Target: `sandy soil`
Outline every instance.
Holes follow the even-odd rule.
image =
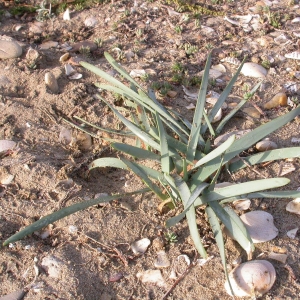
[[[278,1],[271,6],[271,12],[280,14],[281,28],[274,28],[265,16],[259,30],[244,31],[241,27],[226,22],[222,16],[201,15],[196,18],[190,11],[172,15],[173,6],[159,1],[129,1],[115,1],[83,9],[70,2],[71,20],[65,21],[62,12],[37,24],[35,12],[14,16],[7,14],[14,4],[5,0],[0,6],[2,12],[0,33],[16,39],[23,46],[23,55],[17,59],[0,60],[1,77],[0,88],[0,139],[17,141],[19,151],[0,160],[0,174],[2,179],[8,174],[14,175],[14,180],[0,191],[0,238],[2,242],[20,229],[47,214],[74,203],[93,198],[100,193],[112,193],[133,191],[144,186],[133,174],[115,169],[94,170],[87,176],[87,165],[96,158],[117,155],[102,138],[102,133],[92,140],[92,147],[87,149],[79,143],[65,144],[61,137],[63,127],[71,131],[74,139],[81,133],[62,120],[64,119],[76,123],[75,115],[95,124],[116,129],[120,124],[105,105],[93,97],[98,91],[94,84],[100,79],[75,63],[80,59],[98,66],[108,72],[114,72],[103,56],[104,51],[111,53],[129,72],[134,69],[144,69],[149,75],[138,79],[145,88],[156,82],[168,82],[174,94],[158,93],[161,102],[190,118],[192,112],[185,107],[190,103],[184,98],[182,84],[195,92],[199,87],[199,77],[210,48],[217,48],[212,65],[219,65],[221,58],[233,56],[241,60],[246,53],[249,61],[260,63],[269,61],[269,73],[253,101],[265,114],[255,118],[241,112],[224,128],[224,132],[236,129],[251,129],[288,111],[292,107],[280,107],[266,111],[262,106],[282,89],[287,82],[297,82],[298,61],[284,58],[285,54],[298,50],[299,44],[295,34],[300,25],[290,22],[300,14],[299,5]],[[190,239],[186,220],[171,229],[177,235],[178,243],[167,243],[164,222],[177,211],[160,214],[157,209],[159,202],[151,192],[138,196],[119,199],[108,204],[95,206],[59,221],[44,230],[0,250],[0,295],[5,295],[25,287],[36,280],[23,299],[230,299],[224,289],[225,276],[215,242],[201,210],[199,210],[199,229],[209,253],[213,258],[202,267],[195,263],[167,297],[163,297],[175,282],[169,276],[178,255],[187,254],[193,263],[198,257]],[[253,200],[250,210],[262,209],[270,212],[279,231],[278,237],[269,242],[257,245],[253,258],[267,258],[273,248],[288,253],[286,264],[270,259],[276,269],[277,278],[273,287],[262,299],[300,299],[300,281],[299,232],[295,239],[288,238],[286,232],[300,225],[299,217],[284,210],[289,199],[257,201]],[[261,178],[259,174],[270,178],[276,176],[282,163],[292,163],[296,170],[286,175],[292,182],[284,189],[296,189],[300,186],[298,158],[288,162],[277,162],[258,168],[258,174],[247,168],[235,174],[235,180],[240,182]],[[157,255],[155,244],[158,238],[162,240],[171,266],[160,271],[167,284],[163,287],[141,283],[137,278],[137,273],[154,268],[153,263]],[[208,8],[227,14],[247,15],[254,2],[205,1]],[[269,137],[281,147],[295,146],[291,141],[292,137],[299,137],[299,126],[296,119]],[[245,85],[253,87],[257,79],[241,75],[227,103],[236,102],[244,93]],[[247,256],[236,243],[228,238],[226,244],[229,267],[233,269],[235,260],[240,257],[245,261]],[[236,69],[233,64],[223,63],[227,71],[220,81],[212,81],[209,88],[216,92],[222,91]],[[70,53],[72,66],[83,78],[71,80],[65,73],[64,64],[59,59],[66,52]],[[140,238],[148,238],[152,242],[145,254],[136,257],[129,246]],[[57,279],[42,268],[43,259],[50,256],[59,261]],[[52,93],[44,82],[45,73],[50,71],[58,78],[59,93]],[[86,40],[93,42],[97,39],[98,47],[89,53],[76,50],[76,43]],[[295,89],[286,91],[287,95],[298,101],[298,87],[294,84]],[[84,21],[93,15],[98,23],[92,27],[85,26]],[[38,56],[35,60],[27,54],[30,48],[37,50]],[[195,53],[189,55],[184,48],[193,45],[197,47]],[[289,41],[273,42],[280,35],[284,35]],[[212,33],[201,30],[200,24],[212,28]],[[223,174],[222,181],[234,181],[229,175]],[[49,41],[58,43],[49,48],[44,44]],[[107,99],[115,103],[119,101],[106,94]],[[183,66],[183,70],[173,67],[176,62]],[[25,1],[28,6],[35,5],[34,1]],[[36,279],[34,265],[40,270]],[[40,234],[47,232],[49,236],[43,239]],[[65,43],[74,47],[68,51]],[[182,25],[182,32],[174,27]],[[134,143],[129,139],[122,139],[127,143]]]

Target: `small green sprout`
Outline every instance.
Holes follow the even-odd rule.
[[[176,25],[174,28],[174,29],[177,34],[181,34],[183,29],[184,28],[180,25]]]
[[[98,48],[102,47],[103,43],[103,40],[102,39],[98,37],[99,38],[95,38],[94,41]]]
[[[168,231],[165,233],[165,237],[166,241],[170,244],[173,244],[177,242],[178,242],[177,235],[174,233],[170,231]]]

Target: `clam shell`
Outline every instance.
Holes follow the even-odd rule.
[[[59,61],[63,63],[64,62],[68,60],[70,56],[70,55],[68,52],[64,54],[59,58]]]
[[[212,123],[215,123],[221,120],[222,116],[222,109],[219,109],[217,113],[212,121]]]
[[[286,54],[285,55],[286,58],[289,58],[297,60],[300,59],[300,52],[295,51],[295,52],[290,53]]]
[[[300,215],[300,198],[297,198],[293,200],[288,203],[286,207],[286,210],[292,213],[294,213]]]
[[[271,141],[267,140],[263,140],[263,141],[258,142],[255,147],[256,147],[257,150],[261,152],[271,150],[276,149],[278,148],[277,144]]]
[[[274,225],[273,220],[273,216],[270,214],[264,211],[253,211],[244,214],[240,217],[248,231],[249,234],[252,239],[253,243],[259,243],[268,241],[274,239],[278,234],[278,230]]]
[[[69,8],[67,8],[63,15],[63,20],[70,20],[71,19],[70,16],[70,12]]]
[[[262,295],[269,291],[272,287],[276,279],[276,273],[275,269],[271,263],[265,260],[255,260],[244,263],[240,265],[234,269],[229,273],[229,279],[235,296],[240,297],[253,297],[256,295]],[[229,285],[228,281],[225,282],[225,288],[228,294],[232,295]]]
[[[145,253],[147,249],[151,242],[150,241],[148,238],[143,238],[143,239],[136,241],[135,242],[131,244],[131,248],[134,254],[136,254],[136,255]]]
[[[233,201],[234,208],[239,211],[243,211],[249,209],[249,208],[251,205],[251,200],[247,199],[240,199],[242,200],[237,200]]]
[[[249,62],[247,63],[245,63],[242,68],[241,73],[245,76],[253,77],[258,78],[265,77],[267,74],[267,70],[263,67],[262,66],[255,63]]]
[[[82,78],[82,74],[80,73],[76,73],[74,74],[70,76],[69,75],[69,79],[74,80],[81,79]]]
[[[291,230],[290,229],[287,233],[287,236],[290,238],[295,239],[295,238],[297,234],[297,232],[299,228],[297,228],[299,227],[295,228]]]

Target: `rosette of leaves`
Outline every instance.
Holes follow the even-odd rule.
[[[263,138],[292,120],[300,113],[299,107],[251,131],[238,139],[233,134],[223,143],[215,148],[211,147],[211,137],[215,139],[226,123],[249,99],[259,87],[260,82],[244,98],[214,129],[211,123],[217,113],[224,103],[237,79],[243,64],[239,68],[222,93],[213,108],[206,114],[204,108],[211,62],[211,53],[208,55],[192,123],[176,112],[166,108],[156,99],[155,95],[151,90],[147,91],[126,72],[109,54],[105,52],[105,57],[109,62],[128,84],[124,83],[109,75],[104,71],[90,64],[82,62],[82,66],[104,79],[108,83],[96,83],[96,86],[106,91],[122,96],[126,105],[131,111],[131,120],[125,118],[121,112],[98,94],[99,99],[108,105],[115,115],[127,127],[127,131],[112,130],[98,127],[77,117],[82,122],[97,129],[119,134],[136,136],[136,147],[115,141],[111,141],[111,146],[119,152],[127,155],[120,158],[106,157],[97,159],[90,164],[89,169],[101,167],[110,167],[126,169],[132,171],[144,182],[147,188],[129,194],[151,191],[164,201],[172,202],[175,207],[181,202],[183,206],[183,211],[165,222],[169,228],[186,217],[191,235],[196,248],[202,257],[206,258],[207,254],[201,240],[197,226],[195,207],[203,206],[220,251],[225,273],[227,277],[224,241],[222,236],[221,223],[225,226],[232,236],[247,253],[250,259],[254,248],[253,243],[245,227],[239,217],[227,203],[242,198],[288,198],[299,197],[300,193],[296,191],[264,191],[283,186],[289,183],[289,178],[275,178],[255,180],[221,188],[215,189],[216,183],[221,172],[226,168],[232,172],[248,166],[252,166],[264,162],[299,156],[300,147],[278,149],[252,155],[242,160],[231,162],[235,157]],[[14,235],[4,242],[4,246],[15,241],[59,219],[90,206],[118,198],[123,195],[114,195],[99,198],[69,206],[43,218]],[[159,162],[159,170],[152,169],[138,161],[147,159]]]

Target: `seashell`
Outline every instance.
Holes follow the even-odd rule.
[[[296,238],[297,232],[299,228],[298,227],[291,230],[288,231],[287,234],[288,237],[294,239]]]
[[[253,243],[259,243],[268,241],[274,239],[278,234],[278,230],[274,225],[273,220],[273,216],[270,214],[264,211],[251,211],[240,216],[240,217],[248,231],[249,234],[252,239]]]
[[[43,50],[47,50],[51,48],[56,48],[58,46],[58,42],[52,41],[48,41],[43,43],[42,43],[39,48],[39,49]]]
[[[170,262],[168,257],[165,251],[163,250],[159,250],[161,251],[157,252],[157,257],[155,261],[154,262],[154,266],[157,268],[166,268],[170,266]]]
[[[70,16],[70,12],[69,8],[67,8],[63,15],[63,20],[70,20],[71,19]]]
[[[197,265],[201,267],[205,265],[207,263],[214,258],[214,256],[210,256],[205,259],[199,259],[195,260],[197,261]]]
[[[0,178],[0,185],[1,185],[5,186],[10,184],[13,180],[14,179],[14,175],[8,174],[3,174]]]
[[[268,258],[271,259],[278,261],[282,263],[286,263],[287,258],[287,254],[281,253],[270,252],[268,255]]]
[[[276,149],[278,148],[277,144],[271,141],[267,140],[263,140],[263,141],[258,142],[255,147],[256,147],[257,150],[261,152],[271,150]]]
[[[36,61],[39,57],[39,52],[36,50],[32,48],[29,48],[26,54],[26,59],[30,61]]]
[[[188,256],[186,255],[179,255],[176,259],[174,263],[173,268],[172,270],[176,277],[175,278],[176,280],[177,276],[181,276],[186,270],[190,264],[190,260]]]
[[[239,211],[243,211],[249,209],[249,208],[251,205],[251,200],[247,199],[240,199],[242,200],[237,200],[233,201],[234,208]]]
[[[90,135],[84,132],[79,132],[76,138],[76,142],[78,146],[79,149],[83,151],[88,151],[92,146],[92,139]]]
[[[226,71],[226,69],[224,65],[220,64],[216,65],[215,65],[211,67],[213,70],[216,70],[222,73],[225,73]]]
[[[280,166],[280,169],[278,173],[278,176],[283,176],[292,172],[296,170],[295,166],[293,164],[289,163],[286,163],[282,166]]]
[[[300,52],[295,51],[295,52],[290,53],[286,54],[285,55],[286,58],[289,58],[297,60],[300,59]]]
[[[146,271],[137,273],[136,277],[142,281],[142,283],[147,283],[154,284],[160,287],[165,287],[166,285],[165,281],[163,278],[160,270],[148,270]]]
[[[291,19],[291,23],[299,23],[300,21],[300,17],[297,17],[292,20]]]
[[[225,62],[235,65],[240,65],[241,63],[241,61],[234,57],[226,57],[222,59],[221,58],[221,62]]]
[[[142,239],[137,241],[131,244],[131,248],[134,254],[138,255],[141,254],[145,253],[147,249],[151,242],[150,241],[148,238],[144,238]]]
[[[0,155],[3,152],[10,151],[8,150],[13,150],[16,146],[16,142],[8,140],[0,140]]]
[[[215,123],[221,120],[222,116],[222,109],[219,109],[217,113],[212,121],[212,123]]]
[[[45,82],[48,87],[49,88],[51,92],[56,94],[58,91],[59,90],[57,81],[55,77],[52,72],[47,72],[45,75]]]
[[[83,75],[80,73],[76,73],[74,74],[70,76],[69,75],[69,79],[73,80],[77,80],[82,78]]]
[[[265,110],[266,109],[269,109],[274,108],[280,106],[287,106],[287,101],[288,99],[286,94],[284,93],[277,93],[271,100],[264,105]]]
[[[138,78],[142,77],[146,75],[146,71],[142,69],[133,69],[130,73],[129,75],[134,78]]]
[[[75,69],[73,68],[72,67],[70,64],[66,64],[65,67],[65,72],[67,76],[68,76],[75,72]]]
[[[286,210],[292,213],[299,214],[300,216],[300,198],[297,198],[293,200],[288,203],[286,207]]]
[[[274,38],[274,42],[279,45],[284,45],[290,42],[290,41],[285,34],[282,34],[278,36],[279,37]]]
[[[229,273],[229,279],[235,296],[240,297],[253,297],[262,295],[269,291],[272,287],[276,279],[276,273],[275,269],[271,263],[265,260],[252,260],[244,263],[238,266]],[[226,291],[229,295],[233,296],[230,289],[228,281],[226,281],[225,286]]]
[[[184,92],[186,96],[192,100],[196,100],[198,96],[198,92],[192,92],[188,90],[185,86],[182,86]]]
[[[185,107],[189,110],[191,110],[195,109],[195,105],[192,103],[191,103],[187,106]]]
[[[68,60],[70,56],[70,54],[68,53],[66,53],[62,55],[59,59],[59,61],[63,63],[64,62]]]
[[[13,39],[7,36],[1,36],[0,34],[0,59],[3,59],[16,58],[22,55],[22,47]]]
[[[237,140],[238,139],[240,138],[251,131],[250,129],[246,129],[248,130],[234,131],[230,132],[222,135],[218,137],[214,140],[214,146],[218,146],[224,142],[231,136],[234,134],[235,134]]]
[[[242,68],[241,73],[245,76],[253,77],[257,78],[264,77],[267,75],[267,70],[263,67],[262,66],[252,62],[247,62],[249,63],[245,63]]]
[[[87,17],[89,18],[85,19],[84,24],[86,27],[94,27],[99,23],[97,18],[93,17],[95,16],[90,16],[92,17]]]

